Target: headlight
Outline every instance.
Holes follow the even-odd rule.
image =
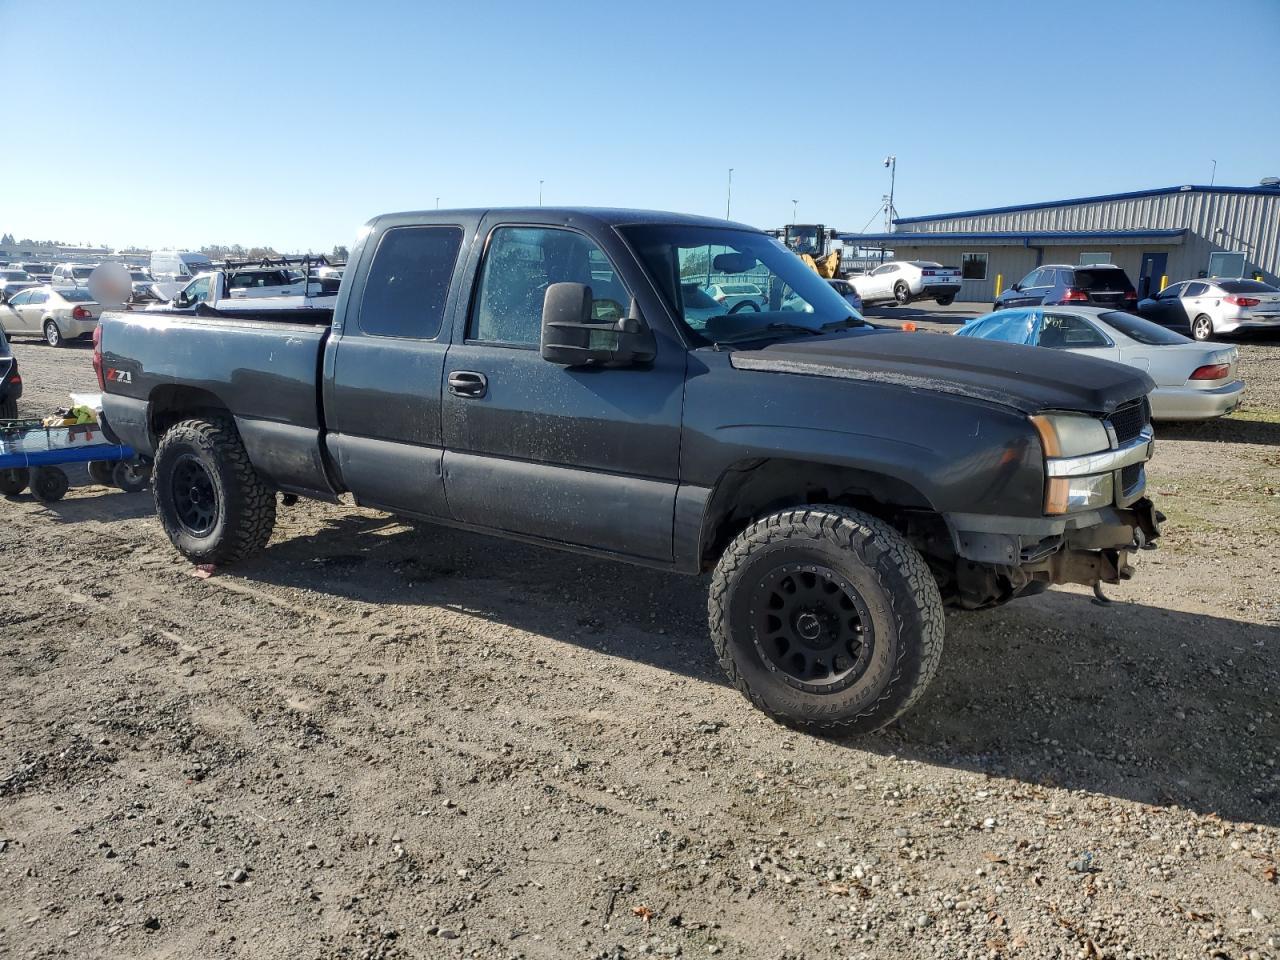
[[[1030,418],[1039,435],[1046,459],[1059,459],[1085,456],[1109,450],[1111,445],[1110,437],[1102,421],[1088,416],[1064,414],[1034,416]],[[1046,477],[1044,510],[1046,514],[1055,515],[1107,505],[1114,501],[1114,482],[1112,472],[1080,476],[1054,476]]]
[[[1113,474],[1106,473],[1089,476],[1052,478],[1047,481],[1046,489],[1045,514],[1059,514],[1109,505],[1114,501],[1114,487]]]
[[[1102,421],[1091,417],[1079,415],[1055,415],[1034,415],[1030,419],[1039,434],[1046,458],[1071,457],[1085,455],[1110,449],[1110,438]]]

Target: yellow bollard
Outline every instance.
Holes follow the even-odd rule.
[[[1160,287],[1159,288],[1162,293],[1168,285],[1168,278],[1166,274],[1161,277]]]
[[[1001,295],[1003,287],[1003,282],[1002,274],[997,274],[995,285],[995,291],[994,295],[996,299]]]
[[[1263,282],[1263,275],[1259,272],[1255,274],[1254,279],[1259,282]]]

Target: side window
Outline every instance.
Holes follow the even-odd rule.
[[[203,303],[208,301],[211,293],[211,284],[212,278],[206,277],[201,279],[194,281],[187,286],[184,291],[184,298],[188,304]]]
[[[1077,315],[1046,313],[1043,321],[1038,340],[1038,346],[1062,349],[1099,348],[1111,346],[1111,342],[1085,320]]]
[[[1205,282],[1189,282],[1182,295],[1187,298],[1194,298],[1204,296],[1208,290],[1208,286]]]
[[[537,345],[540,340],[543,301],[546,289],[555,282],[577,282],[591,287],[593,298],[592,319],[611,323],[624,316],[631,297],[605,255],[594,242],[579,234],[558,228],[524,227],[498,227],[491,235],[482,270],[479,292],[468,330],[468,339],[517,345]]]
[[[1162,300],[1170,300],[1175,299],[1181,295],[1185,288],[1186,283],[1177,283],[1158,293],[1155,298]]]
[[[1026,289],[1034,286],[1037,278],[1041,276],[1042,271],[1037,269],[1025,276],[1019,283],[1019,287],[1022,289]]]
[[[11,298],[9,302],[11,306],[21,306],[29,303],[32,295],[32,291],[23,291]]]
[[[48,293],[45,291],[33,291],[27,303],[33,305],[38,305],[47,302],[48,298]]]
[[[382,236],[371,265],[360,307],[359,326],[364,333],[375,336],[426,339],[436,338],[440,330],[451,279],[463,236],[462,228],[453,226],[392,227]]]

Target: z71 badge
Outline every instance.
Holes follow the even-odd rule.
[[[110,382],[127,383],[132,383],[132,372],[113,368],[107,370],[106,380]]]

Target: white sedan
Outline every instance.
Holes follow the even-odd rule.
[[[44,286],[21,291],[0,307],[0,326],[9,336],[22,335],[41,336],[51,346],[64,346],[71,339],[92,335],[102,309],[85,288],[56,287]]]
[[[1059,349],[1125,364],[1145,371],[1157,385],[1149,396],[1154,420],[1204,420],[1226,415],[1239,405],[1246,384],[1237,378],[1238,350],[1235,346],[1197,343],[1177,333],[1126,312],[1101,308],[1036,307],[1001,310],[969,321],[955,335]]]

